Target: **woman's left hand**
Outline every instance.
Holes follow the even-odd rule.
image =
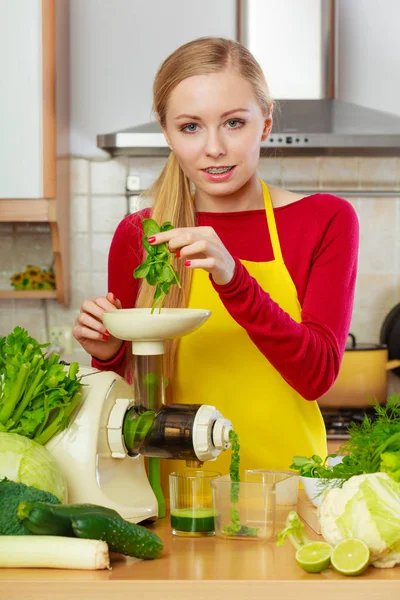
[[[224,285],[228,283],[232,280],[235,269],[235,262],[233,258],[225,247],[212,227],[191,227],[177,228],[164,232],[162,232],[148,238],[148,242],[153,245],[167,242],[170,251],[176,253],[177,257],[185,261],[184,264],[189,268],[201,268],[210,273],[215,283],[219,285]]]

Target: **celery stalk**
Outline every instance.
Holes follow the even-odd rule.
[[[29,376],[29,368],[26,364],[22,364],[8,398],[4,403],[2,408],[0,411],[0,423],[6,424],[19,400],[23,394],[25,386]]]

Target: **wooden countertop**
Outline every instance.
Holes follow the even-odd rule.
[[[45,569],[0,569],[0,600],[92,600],[234,600],[238,599],[267,600],[278,598],[284,600],[295,598],[299,600],[353,600],[358,597],[368,600],[397,600],[400,596],[400,567],[389,569],[378,569],[370,567],[364,575],[354,578],[344,577],[330,569],[321,574],[312,575],[304,572],[295,562],[293,548],[289,542],[279,549],[274,543],[223,540],[216,538],[180,538],[172,536],[168,519],[162,519],[151,527],[164,541],[165,548],[162,558],[152,561],[143,561],[112,555],[112,571],[81,571]],[[315,533],[308,529],[307,534],[312,538],[319,539]]]

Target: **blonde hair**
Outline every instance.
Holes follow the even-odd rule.
[[[222,38],[212,37],[204,37],[192,41],[177,48],[161,65],[155,77],[153,88],[153,108],[162,127],[166,127],[166,116],[169,96],[178,84],[188,77],[221,72],[229,68],[233,69],[251,84],[256,98],[264,116],[271,114],[272,102],[262,69],[248,49],[238,42]],[[160,224],[168,220],[176,227],[192,227],[196,225],[196,214],[191,192],[191,183],[184,173],[172,151],[157,181],[143,195],[153,199],[152,218]],[[184,267],[182,261],[178,261],[177,268],[180,278],[182,289],[175,285],[171,287],[164,303],[165,307],[187,307],[191,282],[191,270]],[[169,379],[173,376],[178,340],[167,342],[165,369],[165,374]],[[151,307],[154,289],[143,279],[136,303],[136,307]],[[128,370],[132,370],[132,360],[128,359]]]

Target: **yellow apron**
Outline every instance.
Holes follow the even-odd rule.
[[[213,404],[231,422],[240,439],[241,469],[262,469],[287,470],[292,462],[292,456],[317,454],[324,458],[327,453],[325,426],[317,402],[306,400],[289,385],[258,349],[248,336],[246,332],[229,314],[209,280],[208,273],[197,268],[193,273],[193,277],[188,307],[193,308],[204,308],[212,310],[212,315],[206,324],[197,331],[181,339],[177,357],[177,369],[173,384],[173,403]],[[266,184],[261,180],[267,221],[275,259],[268,262],[241,261],[250,274],[281,308],[297,322],[301,322],[301,310],[295,286],[283,261],[271,199]],[[229,473],[231,451],[225,451],[214,461],[207,463],[204,467],[224,473]],[[167,488],[166,474],[174,470],[182,470],[185,466],[184,461],[162,461],[164,492]]]

